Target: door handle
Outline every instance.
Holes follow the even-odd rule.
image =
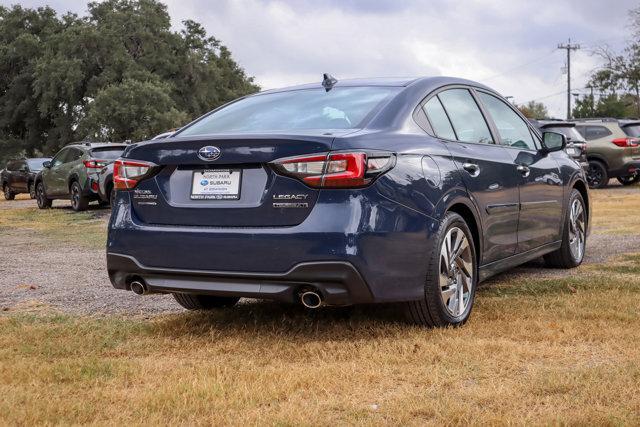
[[[478,176],[480,172],[480,168],[477,164],[469,163],[464,163],[462,167],[465,170],[472,176],[474,177]]]
[[[525,178],[529,176],[530,172],[530,168],[524,165],[519,165],[518,164],[517,169]]]

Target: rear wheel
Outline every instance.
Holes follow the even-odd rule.
[[[51,207],[52,205],[52,200],[48,198],[47,197],[45,192],[44,185],[42,182],[38,182],[36,186],[36,199],[39,209],[46,209]]]
[[[176,301],[184,308],[190,310],[209,310],[217,308],[230,307],[234,306],[238,302],[240,298],[232,297],[222,297],[207,295],[202,295],[178,293],[174,293],[173,295]]]
[[[606,167],[602,162],[595,160],[589,160],[589,167],[587,173],[587,178],[588,184],[590,188],[604,188],[608,183],[609,179]]]
[[[33,183],[29,183],[28,185],[28,189],[29,193],[31,199],[36,199],[36,193],[35,186]]]
[[[584,200],[579,190],[573,189],[570,199],[565,221],[561,248],[544,256],[547,265],[559,268],[572,268],[581,264],[584,257],[586,242],[587,215]]]
[[[15,193],[11,191],[11,190],[8,184],[4,184],[3,186],[3,190],[4,196],[6,200],[13,200],[15,197]]]
[[[640,174],[636,173],[637,174],[621,177],[617,177],[617,179],[622,185],[626,186],[636,184],[639,180],[640,182]]]
[[[464,219],[458,214],[450,212],[445,217],[434,239],[431,255],[428,261],[424,298],[420,300],[406,303],[406,314],[411,322],[425,326],[432,327],[458,326],[464,324],[470,315],[474,300],[477,281],[475,248],[471,233]]]
[[[82,195],[82,189],[80,185],[77,181],[74,181],[71,186],[71,201],[72,209],[77,212],[86,210],[88,206],[89,202],[88,198]]]

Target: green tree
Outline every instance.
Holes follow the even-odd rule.
[[[525,117],[532,119],[543,119],[548,118],[549,115],[546,107],[543,103],[534,101],[530,101],[526,104],[522,105],[518,105],[517,107]]]
[[[40,151],[50,155],[66,143],[87,138],[101,140],[145,139],[177,125],[181,125],[226,102],[259,89],[233,59],[229,50],[194,21],[184,21],[182,31],[172,31],[167,6],[156,0],[108,0],[88,3],[88,15],[82,18],[70,13],[59,17],[51,8],[28,9],[17,6],[0,8],[0,109],[0,158],[19,153],[33,154]]]

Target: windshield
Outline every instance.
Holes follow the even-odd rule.
[[[542,129],[543,132],[546,131],[556,132],[565,135],[568,141],[572,141],[576,142],[584,141],[584,139],[576,129],[575,127],[571,126],[556,126],[554,127],[546,127]]]
[[[626,135],[632,137],[640,137],[640,124],[635,124],[633,125],[623,126],[622,128]]]
[[[398,87],[337,87],[327,92],[323,89],[307,89],[258,95],[239,100],[203,118],[179,133],[179,136],[212,134],[217,133],[242,133],[272,131],[347,129],[359,128],[366,116],[387,99],[402,89]]]
[[[39,171],[43,169],[43,162],[52,160],[49,158],[41,158],[39,159],[28,159],[27,161],[29,169],[29,170],[34,171]]]
[[[105,147],[103,148],[96,148],[91,150],[91,156],[95,158],[106,160],[114,160],[120,157],[123,152],[125,147],[120,147],[116,148],[112,147]]]

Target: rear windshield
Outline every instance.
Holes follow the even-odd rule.
[[[632,137],[640,137],[640,124],[635,124],[633,125],[623,126],[622,128],[626,135]]]
[[[114,160],[120,157],[123,152],[125,147],[113,148],[115,147],[106,147],[102,148],[95,148],[91,150],[91,156],[98,159],[109,160]]]
[[[398,87],[336,87],[327,92],[323,89],[311,89],[265,94],[245,98],[231,104],[203,118],[179,133],[179,136],[212,134],[217,133],[243,133],[271,131],[348,129],[359,128],[366,117],[385,101],[402,89]]]
[[[566,138],[571,141],[585,141],[581,134],[577,131],[575,127],[571,126],[556,126],[554,127],[546,127],[542,129],[543,132],[546,131],[556,132],[565,135]]]
[[[31,171],[39,171],[43,169],[43,162],[52,160],[49,158],[41,158],[37,159],[29,159],[27,160],[28,166]]]

